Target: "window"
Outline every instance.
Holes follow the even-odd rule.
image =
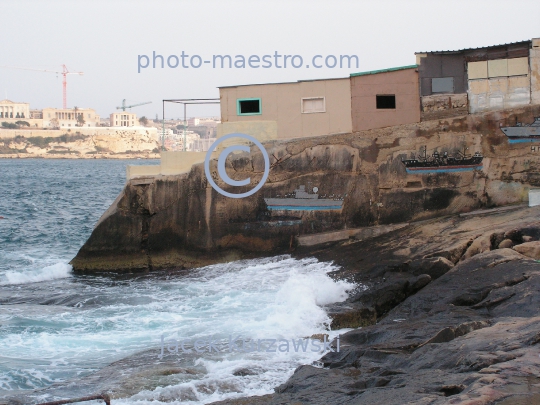
[[[310,98],[302,98],[302,108],[301,113],[325,113],[325,97],[312,97]]]
[[[261,98],[251,98],[247,99],[237,99],[237,115],[261,115],[262,113],[261,102]]]
[[[454,91],[454,78],[452,77],[444,77],[442,78],[432,78],[432,93],[453,93]]]
[[[376,95],[376,108],[379,109],[394,109],[396,108],[396,104],[395,95]]]

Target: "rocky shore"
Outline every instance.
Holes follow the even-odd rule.
[[[340,353],[329,353],[322,358],[320,366],[308,365],[299,367],[291,378],[270,396],[215,403],[220,405],[259,404],[497,404],[511,405],[540,403],[540,208],[518,208],[513,211],[504,211],[460,217],[455,216],[421,222],[371,241],[343,244],[311,252],[322,260],[333,260],[343,267],[334,277],[349,279],[368,287],[352,295],[346,302],[331,308],[336,327],[354,327],[351,331],[341,336]]]
[[[477,405],[500,404],[506,405],[533,404],[540,400],[540,207],[513,206],[466,215],[454,215],[412,223],[405,227],[370,240],[338,242],[327,246],[296,251],[294,255],[300,257],[314,256],[323,261],[333,261],[341,267],[332,277],[353,281],[359,285],[347,301],[327,308],[333,319],[332,328],[352,328],[340,337],[340,352],[326,354],[318,364],[300,366],[289,380],[269,395],[222,401],[215,405],[266,404],[461,404]],[[106,391],[115,399],[130,397],[143,389],[151,390],[205,373],[194,357],[156,360],[157,347],[116,362],[91,375],[50,387],[40,393],[61,396],[67,385],[79,387],[81,396]],[[259,370],[236,370],[235,375],[251,375]],[[17,397],[10,404],[26,403]]]

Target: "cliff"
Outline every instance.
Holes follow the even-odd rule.
[[[0,130],[0,158],[138,158],[159,158],[159,140],[156,128],[139,127],[133,128],[118,128],[114,127],[86,128],[82,127],[57,130]]]
[[[540,115],[540,105],[516,109],[444,119],[346,134],[264,143],[270,157],[271,168],[268,180],[260,191],[247,198],[231,199],[216,192],[207,182],[202,164],[194,165],[189,173],[173,176],[155,176],[130,180],[111,207],[101,218],[90,237],[71,263],[76,271],[146,271],[158,268],[183,268],[248,257],[275,254],[294,250],[300,236],[378,225],[410,222],[482,208],[526,202],[529,187],[540,186],[540,151],[535,143],[510,143],[499,127],[524,122],[532,122],[534,116]],[[478,152],[484,156],[481,169],[453,172],[408,173],[401,160],[420,155],[424,147],[429,155],[435,151],[455,155],[466,148],[469,155]],[[278,211],[268,209],[264,198],[283,198],[302,185],[317,191],[320,197],[342,202],[342,209]],[[227,161],[227,171],[233,179],[240,180],[249,177],[256,182],[262,177],[264,166],[262,155],[255,147],[251,154],[232,155]],[[235,193],[248,191],[251,187],[229,187],[218,178],[213,160],[213,178],[223,190]]]

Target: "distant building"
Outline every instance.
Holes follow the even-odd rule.
[[[540,103],[540,85],[538,75],[540,64],[540,38],[520,42],[451,51],[416,52],[417,62],[419,66],[420,94],[422,98],[422,106],[424,111],[429,108],[450,109],[460,106],[467,107],[470,113],[517,107],[530,104]],[[443,101],[437,104],[437,98]]]
[[[10,100],[5,99],[0,102],[0,118],[7,119],[5,118],[12,119],[26,119],[30,118],[30,110],[29,103],[17,103]]]
[[[33,119],[43,119],[43,111],[41,110],[30,110],[30,118]]]
[[[43,122],[43,128],[56,128],[83,127],[94,127],[99,126],[100,118],[93,109],[87,108],[59,109],[53,108],[45,108],[42,110]]]
[[[219,122],[218,120],[214,119],[200,119],[199,121],[199,125],[202,126],[210,127],[215,128]]]
[[[198,126],[200,123],[200,119],[198,118],[190,118],[187,120],[188,126]]]
[[[122,112],[117,112],[110,114],[110,127],[127,127],[138,126],[139,124],[136,114],[131,112],[121,111]]]

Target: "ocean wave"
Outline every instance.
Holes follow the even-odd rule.
[[[3,275],[2,280],[0,280],[0,285],[23,284],[33,283],[57,279],[66,278],[71,276],[72,266],[66,263],[61,262],[36,270],[14,271],[6,271]]]

